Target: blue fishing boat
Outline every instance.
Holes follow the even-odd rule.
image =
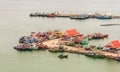
[[[108,13],[104,14],[98,14],[100,13],[96,14],[96,18],[99,19],[112,19],[112,14]]]

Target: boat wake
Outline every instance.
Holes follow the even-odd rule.
[[[120,25],[120,24],[102,24],[99,26],[115,26]]]

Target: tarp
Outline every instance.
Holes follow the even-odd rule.
[[[114,40],[112,41],[111,42],[112,48],[116,48],[120,47],[120,42],[118,40]]]
[[[81,34],[79,33],[78,33],[76,29],[69,29],[71,30],[67,30],[65,31],[68,36],[76,36]]]

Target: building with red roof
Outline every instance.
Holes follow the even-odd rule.
[[[78,33],[76,29],[69,29],[71,30],[66,30],[65,33],[67,36],[75,36],[80,35],[79,31]]]
[[[117,48],[120,47],[120,42],[118,40],[115,40],[111,41],[111,44],[113,48]]]
[[[111,41],[108,45],[107,43],[106,47],[113,48],[120,48],[120,42],[118,40],[115,40]]]

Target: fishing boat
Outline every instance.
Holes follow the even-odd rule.
[[[50,52],[56,53],[59,52],[55,49],[51,48],[47,50]]]
[[[70,19],[77,19],[81,20],[84,19],[88,19],[90,17],[86,14],[79,14],[81,15],[76,15],[70,16]]]
[[[97,14],[96,17],[98,19],[112,19],[112,15],[108,13],[104,14]]]
[[[64,58],[68,58],[68,55],[59,54],[61,55],[57,56],[62,59]]]
[[[28,16],[33,17],[37,17],[38,15],[37,11],[36,13],[32,13]]]
[[[16,46],[14,46],[14,49],[23,51],[32,50],[37,50],[39,48],[37,47],[33,44],[20,44]]]
[[[88,35],[90,39],[101,39],[108,38],[109,35],[107,34],[98,33],[94,33],[90,35]]]
[[[56,17],[61,17],[66,18],[70,17],[70,14],[65,13],[55,12]]]
[[[49,48],[48,51],[51,52],[55,53],[60,52],[64,52],[64,49],[59,49],[58,47],[56,48]]]
[[[115,61],[120,61],[120,57],[117,57],[113,59],[117,60]]]
[[[86,38],[82,40],[81,43],[81,44],[85,45],[83,44],[88,44],[89,43],[89,39],[87,38]]]
[[[37,13],[32,13],[28,16],[33,17],[48,17],[49,16],[48,13],[41,13],[35,12]]]
[[[40,45],[39,44],[38,49],[43,50],[47,49],[48,48],[47,45]]]
[[[55,14],[56,13],[49,13],[48,12],[47,17],[56,17]]]
[[[15,46],[14,49],[21,51],[31,51],[37,49],[35,48],[20,48]]]
[[[96,17],[98,19],[112,19],[112,17],[111,16],[101,15]]]
[[[105,56],[98,54],[97,54],[93,52],[89,52],[85,54],[86,56],[94,58],[105,58]]]

